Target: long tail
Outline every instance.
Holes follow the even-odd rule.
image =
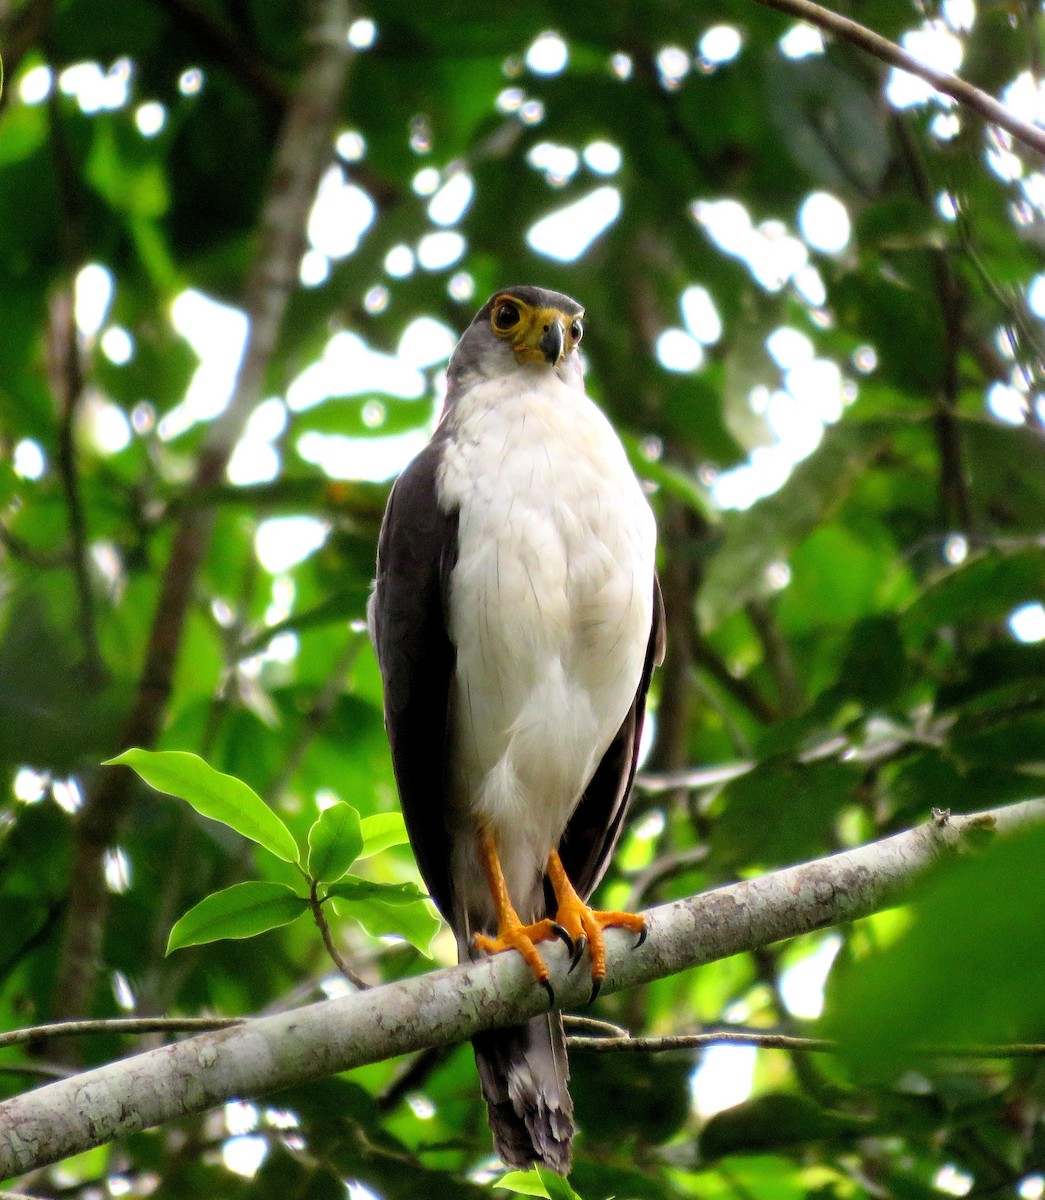
[[[557,1012],[532,1019],[524,1025],[488,1031],[474,1037],[473,1046],[482,1089],[489,1111],[489,1121],[498,1155],[508,1166],[524,1168],[536,1162],[564,1175],[570,1171],[572,1138],[574,1134],[573,1105],[568,1089],[569,1071],[561,1016]]]

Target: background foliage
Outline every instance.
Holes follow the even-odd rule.
[[[375,0],[353,16],[353,55],[326,189],[347,181],[373,202],[370,225],[334,245],[319,223],[231,477],[204,490],[186,483],[229,381],[196,374],[197,407],[185,406],[199,358],[171,318],[188,288],[233,307],[242,304],[277,133],[307,56],[306,7],[286,0],[159,0],[155,3],[0,0],[6,87],[0,109],[0,750],[7,788],[0,805],[0,1021],[5,1029],[68,1015],[253,1013],[344,986],[310,924],[164,954],[173,921],[209,892],[254,878],[287,881],[279,861],[123,774],[126,804],[91,804],[117,769],[98,765],[127,748],[150,631],[164,627],[159,585],[185,512],[213,505],[214,530],[169,658],[175,674],[155,747],[196,752],[263,795],[302,846],[322,804],[346,799],[366,817],[395,809],[375,661],[360,629],[390,464],[404,457],[387,439],[432,427],[443,359],[422,362],[417,397],[390,383],[418,365],[416,317],[459,331],[495,286],[532,281],[567,291],[588,306],[589,387],[622,430],[659,511],[670,655],[659,677],[647,781],[605,897],[642,906],[885,834],[943,807],[963,812],[1039,794],[1045,751],[1045,575],[1040,253],[1045,176],[1002,135],[933,100],[899,110],[886,99],[887,72],[841,44],[819,51],[789,18],[737,0],[515,6]],[[598,1003],[596,1014],[652,1035],[718,1022],[797,1031],[815,1014],[826,969],[826,1024],[848,1040],[842,1058],[768,1052],[573,1056],[581,1135],[573,1186],[587,1198],[1041,1195],[1045,1145],[1039,1059],[927,1061],[909,1049],[917,1041],[1043,1037],[1040,848],[1033,840],[950,868],[921,906],[727,961]],[[489,1141],[468,1048],[388,1064],[128,1139],[33,1178],[35,1195],[279,1196],[464,1197],[489,1189]],[[866,0],[850,14],[890,37],[926,28],[962,51],[969,80],[1040,115],[1041,14],[1035,4]],[[429,968],[388,912],[334,929],[351,966],[372,983]],[[575,226],[566,261],[533,250],[526,234],[540,218],[610,187],[621,210],[586,249]],[[109,1037],[3,1052],[0,1088],[15,1093],[62,1061],[101,1062],[141,1044]],[[286,403],[335,333],[358,355],[331,395],[308,408]],[[105,901],[92,909],[103,937],[85,975],[66,928],[104,849]],[[409,851],[393,846],[358,867],[380,884],[415,880]]]

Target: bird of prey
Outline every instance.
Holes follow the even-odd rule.
[[[392,488],[380,535],[370,627],[383,679],[386,723],[404,816],[421,873],[434,901],[457,935],[460,957],[515,949],[551,994],[538,943],[558,936],[574,950],[574,966],[588,948],[594,995],[605,973],[605,927],[619,926],[645,936],[641,916],[593,911],[585,902],[603,875],[620,833],[630,793],[651,672],[663,657],[662,606],[655,571],[655,519],[612,425],[585,393],[579,351],[585,311],[572,298],[525,285],[500,290],[480,309],[450,358],[445,409],[429,445],[408,466]],[[562,1021],[557,1012],[474,1038],[475,1055],[498,1154],[510,1166],[538,1163],[567,1174],[574,1131]]]

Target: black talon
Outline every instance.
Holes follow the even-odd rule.
[[[571,964],[569,968],[568,974],[574,970],[582,958],[584,950],[586,946],[586,938],[583,934],[574,945],[572,953]]]
[[[640,931],[637,940],[632,948],[634,950],[642,946],[646,940],[648,935],[648,929],[645,923]]]
[[[564,943],[572,957],[575,953],[575,945],[573,940],[566,929],[559,923],[553,922],[551,927],[553,935]]]
[[[541,986],[547,991],[550,1006],[554,1008],[555,1000],[555,994],[549,979],[539,980]]]
[[[593,979],[592,989],[590,994],[588,1003],[591,1004],[595,1002],[601,990],[602,980],[598,978]]]

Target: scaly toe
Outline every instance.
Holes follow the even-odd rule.
[[[495,938],[479,933],[473,935],[472,946],[492,956],[509,950],[516,950],[526,963],[537,982],[547,990],[552,1004],[554,1004],[554,993],[548,981],[548,970],[537,948],[537,943],[559,937],[556,924],[546,918],[527,926],[512,924],[500,928]],[[573,946],[570,941],[569,946],[572,954]]]

